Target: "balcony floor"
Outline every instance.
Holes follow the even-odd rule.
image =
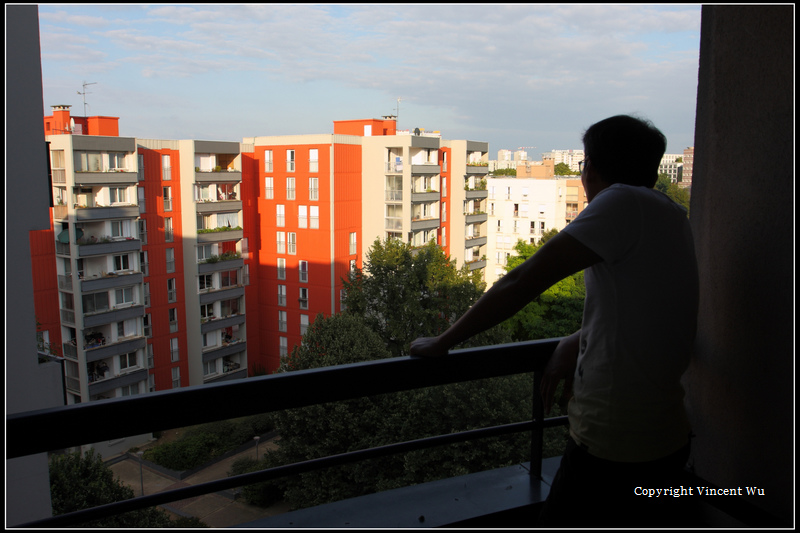
[[[282,514],[238,525],[242,528],[424,528],[456,526],[470,527],[469,520],[491,521],[492,515],[518,510],[523,522],[515,527],[532,527],[535,519],[533,505],[544,501],[549,491],[549,487],[560,463],[560,456],[542,460],[543,482],[529,476],[529,463],[391,490]]]

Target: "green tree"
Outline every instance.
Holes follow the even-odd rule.
[[[459,269],[434,242],[415,249],[397,239],[384,241],[376,240],[370,249],[363,271],[355,271],[344,284],[346,293],[344,302],[347,312],[361,316],[367,326],[384,340],[393,356],[407,355],[410,344],[416,337],[437,335],[445,330],[452,322],[463,314],[483,293],[485,286],[478,271],[469,271],[466,266]],[[485,343],[485,334],[476,341]]]
[[[579,272],[556,283],[531,302],[514,316],[502,323],[511,333],[513,340],[518,341],[562,337],[573,333],[581,327],[585,295],[583,272]],[[537,245],[528,244],[520,240],[514,247],[518,255],[509,257],[506,270],[510,271],[533,255],[547,240],[556,234],[557,230],[553,229],[544,235]]]
[[[233,474],[429,436],[502,423],[529,420],[531,415],[532,376],[519,375],[350,400],[284,411],[276,414],[276,423],[281,437],[276,451],[269,452],[263,459],[235,465]],[[292,507],[305,507],[369,493],[516,463],[529,460],[529,435],[523,434],[455,445],[360,462],[260,484],[243,493],[250,503],[270,505],[282,494]],[[303,344],[292,352],[281,371],[298,370],[391,357],[385,341],[365,324],[362,316],[349,312],[325,318],[319,315],[305,334]]]
[[[516,176],[517,172],[515,168],[507,168],[505,169],[496,169],[490,173],[493,175],[498,176]]]
[[[681,187],[676,183],[672,183],[668,175],[664,174],[660,174],[654,188],[664,193],[675,202],[685,208],[688,216],[690,205],[690,194],[689,189]]]
[[[103,463],[101,456],[90,450],[83,455],[79,452],[51,456],[49,466],[52,508],[54,516],[133,498],[135,492],[119,480],[114,478],[113,471]],[[165,512],[156,508],[146,508],[84,523],[81,527],[92,528],[155,528],[182,527],[187,521],[173,522]],[[193,520],[192,527],[205,526],[201,521]]]
[[[580,174],[571,170],[569,166],[565,163],[559,163],[554,166],[554,174],[559,176],[566,175],[575,175]]]

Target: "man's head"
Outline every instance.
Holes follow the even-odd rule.
[[[618,115],[601,121],[589,127],[584,134],[583,141],[588,166],[608,184],[620,183],[651,188],[655,186],[658,175],[658,168],[666,148],[666,138],[651,122],[625,115]]]

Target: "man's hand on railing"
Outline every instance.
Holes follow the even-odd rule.
[[[418,338],[411,343],[410,348],[410,355],[416,357],[439,357],[448,354],[449,348],[442,340],[440,335],[436,337],[424,337]]]
[[[544,369],[541,384],[541,393],[545,416],[550,412],[558,384],[561,380],[565,380],[561,401],[568,399],[572,393],[572,388],[579,349],[580,335],[579,331],[561,340],[553,353]]]

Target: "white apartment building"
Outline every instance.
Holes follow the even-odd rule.
[[[542,159],[552,159],[555,165],[562,163],[566,164],[572,172],[579,172],[579,163],[585,159],[585,155],[584,150],[580,149],[573,150],[553,150],[549,152],[542,153]]]
[[[485,281],[490,286],[506,273],[505,268],[509,256],[516,255],[514,247],[519,240],[529,243],[537,243],[544,233],[554,228],[560,230],[573,220],[586,205],[587,201],[580,179],[526,179],[490,177],[488,181],[488,222],[487,263],[485,271]]]

